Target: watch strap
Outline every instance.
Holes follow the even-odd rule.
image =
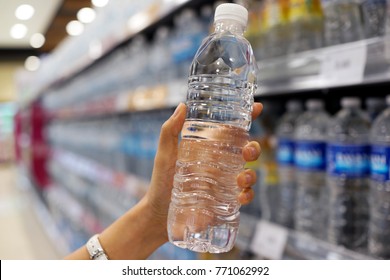
[[[100,235],[96,234],[90,238],[86,244],[86,247],[89,254],[91,260],[108,260],[108,258],[106,254],[99,241],[98,236]]]

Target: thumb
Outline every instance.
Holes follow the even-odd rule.
[[[159,142],[158,148],[155,159],[155,164],[154,169],[160,171],[166,171],[172,167],[171,165],[176,163],[177,154],[178,146],[178,137],[184,124],[186,112],[186,107],[184,103],[180,103],[171,117],[162,125]]]

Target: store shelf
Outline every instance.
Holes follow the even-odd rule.
[[[69,244],[64,236],[59,230],[52,216],[47,207],[42,200],[38,195],[28,175],[26,167],[20,164],[18,166],[18,178],[19,184],[23,187],[28,190],[29,197],[31,202],[33,206],[33,209],[37,217],[43,228],[52,242],[56,247],[59,253],[64,256],[70,253],[71,251]]]
[[[370,39],[314,50],[284,57],[266,60],[259,62],[260,80],[260,95],[284,94],[312,90],[320,90],[332,88],[383,82],[390,82],[390,37],[379,37]]]
[[[241,213],[240,228],[237,244],[238,248],[245,251],[250,251],[261,258],[280,259],[329,259],[362,260],[373,259],[372,257],[359,252],[352,251],[345,248],[331,244],[327,242],[299,232],[285,228],[279,225],[268,222],[247,214]]]
[[[126,174],[112,170],[98,163],[71,152],[59,149],[53,149],[52,154],[52,159],[60,164],[67,169],[78,175],[97,183],[97,184],[104,183],[126,193],[132,200],[136,199],[137,200],[141,199],[145,194],[149,184],[144,180],[132,174]]]
[[[66,107],[53,111],[49,111],[50,118],[63,120],[93,117],[104,115],[118,114],[119,113],[140,111],[169,108],[176,106],[180,102],[184,102],[186,97],[187,85],[186,81],[175,80],[165,85],[161,85],[150,88],[139,88],[133,91],[128,91],[106,97],[97,98],[91,101],[80,103],[74,106]]]
[[[176,11],[187,5],[199,6],[204,3],[210,3],[209,1],[201,0],[175,0],[171,1],[161,0],[150,0],[148,5],[143,4],[142,9],[127,19],[126,23],[111,32],[106,32],[105,36],[91,42],[88,50],[80,56],[55,66],[57,59],[62,56],[65,51],[70,45],[78,43],[76,38],[68,37],[54,52],[51,56],[45,58],[44,64],[52,64],[50,68],[54,68],[48,73],[41,73],[37,72],[38,75],[51,77],[42,81],[41,79],[27,78],[29,80],[37,80],[29,93],[24,93],[24,99],[20,106],[29,104],[43,94],[53,88],[59,87],[70,79],[80,74],[85,70],[93,66],[113,52],[116,49],[127,42],[138,34],[142,33],[149,28],[170,17]]]

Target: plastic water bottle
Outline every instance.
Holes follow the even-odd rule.
[[[292,100],[287,103],[287,112],[282,117],[276,131],[278,145],[277,151],[279,190],[278,197],[279,205],[277,215],[277,222],[287,227],[293,228],[293,217],[295,201],[296,186],[294,160],[294,152],[295,148],[294,139],[294,131],[297,118],[302,112],[302,104],[298,101]]]
[[[369,204],[370,206],[369,232],[368,237],[368,245],[369,251],[372,255],[383,258],[388,259],[390,258],[390,95],[387,99],[388,108],[374,121],[370,134],[371,150],[371,172]]]
[[[387,0],[363,0],[361,6],[362,4],[362,10],[364,26],[364,30],[366,38],[369,38],[379,36],[383,36],[385,31],[386,12],[387,6]]]
[[[331,243],[344,246],[351,249],[357,249],[362,248],[366,245],[367,237],[368,203],[369,155],[369,138],[370,121],[368,115],[360,109],[360,100],[357,98],[348,97],[341,100],[342,109],[336,115],[329,126],[328,147],[327,153],[328,159],[327,173],[328,179],[329,201],[329,213],[328,238]]]
[[[300,116],[297,121],[294,133],[295,137],[295,159],[297,187],[295,215],[295,228],[299,231],[304,232],[319,237],[323,237],[326,215],[324,204],[326,197],[326,141],[327,131],[330,119],[329,115],[324,109],[324,103],[320,100],[309,100],[306,105],[308,110]]]
[[[196,54],[191,66],[188,84],[186,120],[183,127],[177,162],[171,201],[168,218],[168,233],[170,242],[180,247],[199,252],[221,253],[229,251],[234,245],[239,225],[239,211],[240,205],[237,198],[240,191],[236,182],[237,175],[243,170],[244,162],[242,155],[242,148],[248,141],[248,133],[251,123],[251,112],[253,104],[253,94],[256,90],[257,78],[257,67],[250,44],[243,36],[247,21],[248,10],[237,4],[222,4],[216,8],[214,23],[216,31],[206,38]]]
[[[364,38],[364,33],[359,1],[353,0],[322,0],[325,21],[324,28],[325,45],[330,46],[360,40]]]
[[[386,109],[386,101],[384,98],[376,97],[370,97],[366,99],[366,108],[368,114],[372,122],[373,121],[377,118],[378,115],[382,113],[382,111]]]
[[[289,0],[289,15],[291,38],[291,42],[288,51],[290,53],[295,53],[319,48],[323,46],[323,12],[320,0],[312,0],[308,1],[300,0]]]

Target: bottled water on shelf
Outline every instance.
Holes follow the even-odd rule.
[[[390,95],[387,99],[388,108],[374,121],[370,134],[371,150],[371,169],[370,192],[369,200],[370,206],[369,233],[368,238],[368,246],[370,254],[381,258],[390,259]]]
[[[361,4],[362,6],[362,11],[364,26],[364,31],[366,38],[369,38],[379,36],[383,36],[385,32],[386,15],[387,7],[387,0],[363,0]]]
[[[243,170],[242,148],[248,141],[248,133],[251,123],[251,113],[253,102],[253,94],[256,89],[257,67],[250,44],[243,36],[248,14],[246,9],[236,4],[223,4],[217,7],[215,15],[215,32],[205,39],[197,52],[192,64],[188,81],[187,106],[187,114],[182,134],[179,150],[171,202],[168,217],[168,234],[170,242],[180,247],[200,252],[222,253],[231,250],[234,245],[239,225],[239,211],[240,205],[237,199],[239,192],[235,177]]]
[[[326,136],[330,118],[324,109],[324,103],[320,100],[309,100],[306,105],[308,110],[300,116],[297,121],[294,133],[295,139],[295,159],[297,188],[295,212],[295,228],[299,231],[304,232],[319,237],[323,237],[326,227],[326,210],[324,201],[326,201]]]
[[[289,17],[291,40],[288,52],[291,53],[295,53],[319,48],[323,46],[323,13],[320,0],[312,0],[308,1],[300,0],[290,0],[289,5]]]
[[[379,114],[383,112],[382,111],[386,109],[386,101],[384,98],[376,97],[370,97],[366,99],[366,107],[367,113],[368,113],[371,120],[372,121],[374,121]]]
[[[277,138],[278,142],[277,151],[279,190],[278,194],[279,210],[277,216],[277,222],[288,227],[293,228],[293,217],[295,201],[296,186],[294,160],[294,150],[295,146],[294,141],[294,131],[298,117],[302,112],[302,104],[298,101],[292,100],[287,103],[287,112],[282,117],[276,131]]]
[[[173,36],[173,40],[171,42],[171,50],[173,61],[175,65],[176,73],[176,78],[183,79],[187,77],[188,71],[192,60],[197,50],[201,43],[203,38],[207,35],[204,24],[201,19],[197,17],[194,11],[188,9],[185,10],[175,18],[175,32]]]
[[[341,100],[342,109],[336,115],[329,126],[328,147],[328,164],[327,168],[329,199],[329,213],[328,238],[330,242],[352,249],[358,249],[362,248],[366,245],[367,237],[368,199],[369,153],[369,138],[370,121],[368,115],[360,109],[360,99],[348,97]]]
[[[363,24],[360,7],[360,2],[355,0],[322,0],[322,4],[324,12],[324,23],[325,21],[324,32],[325,44],[328,46],[351,42],[363,39],[364,37]]]

